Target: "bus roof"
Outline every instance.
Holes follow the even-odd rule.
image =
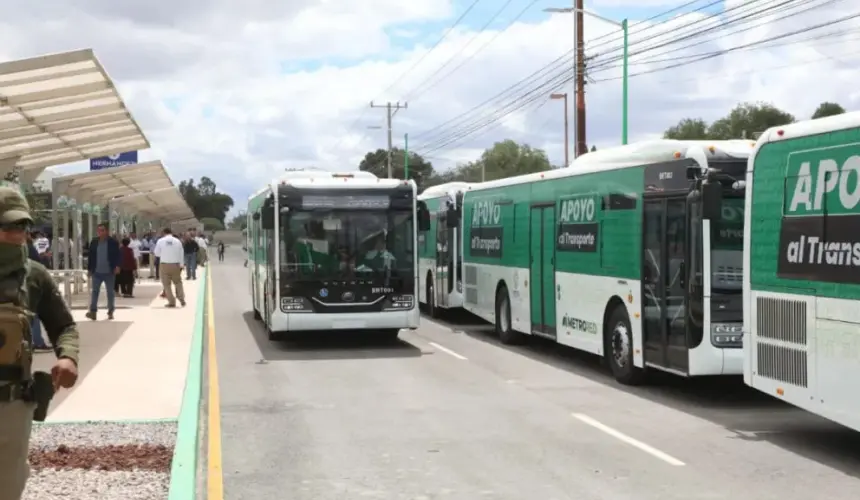
[[[746,160],[753,151],[754,141],[746,140],[726,140],[718,141],[696,140],[674,140],[661,139],[639,142],[627,145],[586,153],[574,160],[568,167],[564,168],[528,174],[471,185],[471,191],[477,191],[486,189],[568,177],[597,172],[616,170],[670,161],[686,154],[690,148],[697,148],[701,151],[706,152],[705,156],[711,159],[734,159]]]
[[[250,196],[249,201],[274,191],[277,185],[290,185],[298,188],[315,189],[337,189],[372,188],[389,189],[401,185],[410,184],[416,189],[414,181],[397,179],[382,179],[369,172],[358,171],[340,172],[335,172],[312,170],[305,170],[301,171],[292,171],[276,179]]]
[[[444,184],[428,187],[419,195],[418,199],[421,200],[446,196],[452,192],[469,190],[473,184],[466,182],[450,182]]]
[[[782,126],[772,127],[763,132],[757,141],[753,156],[757,155],[759,150],[768,143],[827,133],[834,131],[860,127],[860,111],[856,111],[818,119],[808,120]],[[748,171],[752,171],[754,167],[754,161],[750,161],[748,165]]]

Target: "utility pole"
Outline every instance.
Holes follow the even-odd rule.
[[[575,71],[575,83],[576,114],[575,121],[576,139],[575,158],[587,152],[586,131],[585,75],[584,30],[584,0],[574,0],[575,34],[575,58],[576,62]]]
[[[401,109],[407,109],[409,103],[403,103],[402,105],[398,102],[393,104],[389,102],[385,105],[375,105],[371,100],[370,107],[373,108],[385,108],[387,111],[387,136],[388,142],[387,165],[388,178],[393,178],[392,162],[393,139],[392,134],[392,119],[395,113]]]
[[[569,114],[568,105],[568,93],[554,93],[550,95],[550,99],[556,100],[557,99],[562,99],[564,104],[564,168],[570,166],[569,157],[569,122],[568,118]]]

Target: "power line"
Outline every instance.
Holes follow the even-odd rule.
[[[441,67],[423,83],[416,88],[417,94],[411,95],[411,99],[415,100],[437,85],[448,78],[465,64],[493,42],[517,21],[533,6],[539,1],[533,0],[520,11],[505,27],[498,31],[474,52],[466,58],[462,59],[460,63],[451,70],[435,81],[422,88],[421,87],[431,81],[432,77],[443,69],[445,65]],[[508,0],[504,5],[481,29],[461,50],[460,52],[464,51],[472,41],[491,24],[513,0]]]
[[[383,95],[390,90],[429,56],[461,22],[473,9],[481,0],[474,0],[461,15],[457,18],[453,24],[449,26],[438,40],[414,63],[405,71],[396,78],[394,82],[384,89],[377,98]],[[364,116],[364,114],[367,110],[365,109],[347,129],[351,129],[355,127]],[[348,135],[345,134],[343,138],[335,145],[335,149],[339,147]],[[359,143],[366,135],[366,131],[359,140]]]
[[[483,117],[483,121],[479,118],[455,131],[422,146],[421,150],[434,151],[441,149],[472,134],[477,130],[499,120],[534,100],[539,98],[544,86],[539,86],[517,99],[523,101],[522,104],[515,101],[494,112],[492,117]],[[779,35],[768,40],[750,43],[719,51],[707,58],[712,58],[733,51],[765,43],[803,33],[849,20],[860,16],[860,14],[855,14],[814,26]],[[701,58],[693,61],[681,62],[670,66],[636,74],[630,77],[641,74],[652,73],[695,63],[705,59]],[[550,84],[562,84],[569,81],[574,77],[563,72],[556,75],[550,80]],[[611,78],[598,81],[615,80],[619,78]],[[533,94],[538,91],[537,97]]]
[[[494,96],[488,99],[460,115],[456,116],[429,130],[417,134],[416,137],[434,137],[434,139],[425,139],[425,144],[438,141],[440,137],[449,132],[445,131],[439,132],[439,130],[453,122],[461,121],[466,117],[484,106],[494,101],[506,98],[506,94],[513,92],[517,92],[540,78],[544,74],[560,67],[564,67],[563,73],[568,72],[573,50],[572,50],[550,62],[550,63]],[[702,20],[696,20],[686,25],[685,27],[693,26]],[[644,31],[652,27],[650,26],[640,31]],[[554,78],[559,75],[554,75],[549,78]],[[734,10],[738,7],[736,7],[727,10]]]

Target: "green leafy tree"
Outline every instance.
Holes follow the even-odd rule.
[[[246,228],[247,224],[247,214],[244,210],[239,212],[227,223],[227,228],[233,230],[241,230]]]
[[[224,224],[216,218],[210,217],[205,217],[199,220],[203,225],[205,231],[218,231],[224,229]]]
[[[811,118],[815,119],[838,115],[845,113],[846,111],[842,106],[837,103],[831,102],[822,102],[818,107],[813,114]]]
[[[234,200],[229,195],[219,192],[215,183],[210,177],[203,176],[197,185],[193,179],[180,182],[179,189],[181,193],[197,219],[202,221],[205,218],[212,218],[217,220],[223,227],[227,213],[234,204]]]
[[[699,118],[685,118],[672,127],[666,130],[663,135],[664,139],[687,140],[705,139],[708,138],[708,124],[703,120]]]
[[[796,119],[793,115],[767,103],[741,103],[731,110],[727,116],[712,123],[708,129],[707,138],[715,140],[723,140],[753,137],[757,134],[769,128],[793,123]]]
[[[431,163],[416,153],[409,152],[409,179],[414,180],[418,187],[419,192],[429,185],[435,173]],[[359,170],[372,173],[380,178],[388,178],[387,160],[388,156],[386,149],[377,149],[376,151],[368,152],[359,164]],[[394,178],[400,179],[404,178],[405,153],[403,149],[393,147],[392,154],[392,174]]]

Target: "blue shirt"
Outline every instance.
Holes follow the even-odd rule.
[[[97,257],[96,267],[95,272],[101,274],[108,274],[112,272],[109,261],[108,244],[107,239],[103,240],[100,240],[98,244],[96,257]]]

